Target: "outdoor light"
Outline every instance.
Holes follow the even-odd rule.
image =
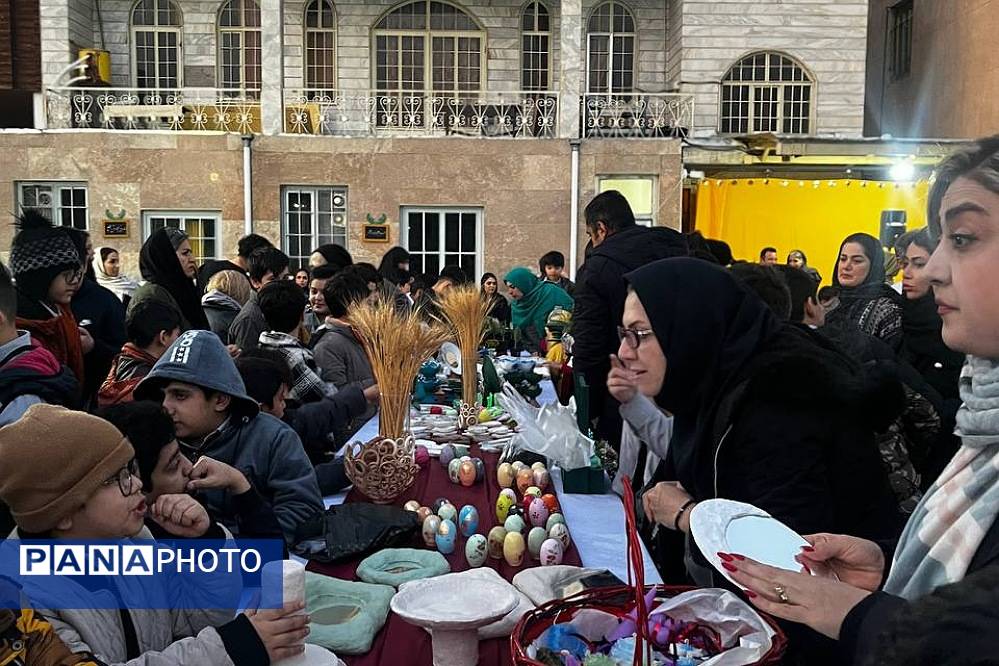
[[[912,162],[908,160],[897,162],[890,167],[889,172],[890,178],[895,182],[911,181],[915,174],[915,168]]]

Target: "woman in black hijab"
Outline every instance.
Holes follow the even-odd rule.
[[[397,246],[387,251],[383,256],[379,266],[378,271],[383,278],[396,286],[401,271],[409,271],[411,257],[408,251],[401,247]]]
[[[142,246],[140,253],[140,271],[145,283],[135,293],[128,307],[130,313],[141,301],[156,300],[170,305],[181,312],[183,329],[210,330],[210,325],[202,308],[200,294],[195,284],[196,268],[188,236],[184,232],[171,228],[164,228],[153,233]]]
[[[839,290],[840,305],[827,314],[826,324],[837,327],[856,326],[861,330],[884,341],[898,354],[903,348],[903,335],[901,297],[886,282],[884,249],[876,238],[866,233],[856,233],[847,237],[841,245],[833,275],[833,283]]]
[[[495,274],[488,272],[483,274],[480,280],[480,293],[490,304],[489,316],[497,320],[502,324],[506,326],[510,325],[512,316],[510,303],[504,295],[500,293],[498,279]]]

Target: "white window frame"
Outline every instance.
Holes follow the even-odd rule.
[[[89,192],[87,183],[82,181],[20,181],[16,183],[18,211],[31,209],[37,210],[48,217],[54,224],[82,230],[89,230]],[[83,190],[84,199],[83,216],[85,226],[67,225],[63,223],[63,210],[81,210],[80,207],[71,205],[67,207],[63,207],[61,194],[65,190],[78,190]],[[49,187],[51,191],[51,198],[47,210],[41,206],[26,206],[24,202],[24,190],[28,187]]]
[[[744,132],[722,130],[725,117],[725,88],[748,88],[749,96],[748,101],[748,114],[746,118],[746,133],[773,132],[778,134],[807,135],[815,132],[815,117],[817,102],[817,86],[816,79],[800,60],[782,51],[770,50],[749,52],[735,60],[725,72],[722,78],[718,98],[718,120],[717,129],[720,134],[737,135]],[[806,120],[808,125],[805,132],[784,132],[784,123],[787,118],[784,113],[785,96],[791,88],[808,88],[808,115],[791,116],[799,120]],[[766,57],[764,68],[766,78],[762,80],[728,80],[729,75],[747,60],[761,55]],[[785,58],[802,73],[802,79],[786,81],[770,79],[771,58]],[[757,117],[756,104],[774,104],[777,110],[775,118],[777,126],[776,130],[758,130],[753,127]],[[760,94],[767,89],[776,89],[776,97],[771,100],[763,99]],[[791,104],[802,105],[804,101],[791,99]],[[730,119],[741,120],[742,116],[731,116]]]
[[[196,259],[199,264],[211,259],[218,259],[224,256],[222,248],[222,216],[220,211],[202,210],[187,210],[166,209],[162,210],[142,210],[141,214],[142,220],[143,242],[153,233],[152,226],[154,218],[179,218],[179,229],[187,233],[187,219],[212,219],[214,223],[214,256],[206,256],[196,255]]]
[[[158,16],[159,12],[155,12],[157,17],[155,24],[135,24],[134,17],[140,1],[133,4],[129,17],[130,28],[131,78],[133,85],[138,87],[138,33],[152,33],[154,37],[154,60],[156,85],[151,87],[158,89],[170,90],[183,87],[184,67],[183,42],[183,14],[178,4],[172,0],[156,0],[157,4],[168,4],[179,17],[179,24],[160,25]],[[176,86],[165,86],[161,80],[159,69],[160,62],[159,57],[159,42],[160,34],[175,34],[176,67],[177,69]]]
[[[650,181],[652,197],[651,206],[651,213],[647,215],[643,214],[635,214],[635,220],[637,224],[648,227],[652,227],[657,226],[657,212],[659,208],[659,183],[658,176],[654,174],[602,174],[597,177],[596,190],[598,194],[605,192],[604,183],[608,181],[637,180]]]
[[[449,264],[445,263],[445,255],[452,254],[445,251],[445,215],[451,213],[475,215],[476,222],[474,259],[475,263],[475,276],[468,276],[474,280],[483,273],[484,217],[484,211],[483,207],[467,206],[431,206],[408,205],[400,207],[400,244],[412,254],[423,255],[432,254],[422,250],[409,250],[409,214],[414,213],[434,213],[439,214],[439,247],[437,253],[440,269]],[[471,255],[473,252],[462,252],[460,248],[458,255]],[[459,248],[461,239],[459,233]]]
[[[281,190],[281,242],[283,251],[290,257],[292,266],[296,268],[308,265],[309,255],[320,245],[327,243],[335,243],[348,249],[350,224],[349,213],[349,187],[342,185],[282,185]],[[289,242],[290,236],[289,227],[291,208],[289,198],[292,193],[307,194],[312,197],[311,224],[309,254],[292,254]],[[331,204],[329,213],[333,222],[337,214],[341,214],[340,208],[342,208],[344,234],[342,242],[333,237],[320,239],[318,217],[321,211],[318,206],[321,192],[329,191]],[[336,196],[342,196],[343,200],[342,207],[336,204]],[[306,237],[300,233],[295,235],[301,237]]]
[[[624,3],[617,0],[609,0],[598,4],[590,13],[587,19],[586,30],[586,41],[585,66],[586,74],[585,95],[606,95],[611,98],[615,93],[627,94],[635,92],[638,75],[638,65],[639,35],[637,19],[634,12]],[[607,90],[602,92],[593,91],[591,87],[591,58],[592,40],[594,36],[608,38],[608,75]],[[614,90],[613,80],[615,60],[615,40],[629,37],[632,41],[632,53],[630,66],[632,79],[632,84],[629,90]],[[589,31],[590,23],[594,15],[605,5],[611,5],[611,15],[613,24],[614,7],[620,7],[630,17],[634,28],[634,32],[615,32],[612,24],[610,32]]]
[[[246,98],[255,99],[259,96],[262,84],[262,26],[246,26],[245,3],[251,3],[257,7],[258,12],[261,12],[258,0],[226,0],[220,5],[216,21],[216,28],[217,86],[228,96],[237,95]],[[227,83],[224,79],[223,36],[228,33],[239,35],[239,50],[240,54],[239,77],[238,86],[231,81]],[[257,33],[260,46],[258,50],[260,75],[257,88],[247,87],[247,49],[246,35],[253,32]],[[238,3],[240,10],[240,26],[222,26],[223,11],[232,3]]]
[[[552,12],[545,2],[538,0],[533,0],[525,5],[520,16],[520,67],[521,91],[550,91],[553,86],[552,82],[553,76],[552,51],[553,19]],[[545,74],[547,85],[542,87],[538,87],[531,85],[525,85],[525,79],[532,78],[524,75],[529,72],[540,72],[540,69],[526,70],[526,57],[528,53],[525,49],[524,42],[524,37],[537,38],[545,38],[546,42],[546,50],[529,52],[535,54],[544,53],[547,57],[547,70]],[[548,30],[524,30],[523,23],[525,15],[530,14],[533,19],[533,24],[536,28],[537,23],[536,5],[544,9],[548,18]]]
[[[305,3],[303,18],[303,28],[304,32],[303,47],[303,80],[304,86],[310,94],[334,95],[337,88],[338,74],[337,62],[338,34],[337,28],[338,18],[336,8],[332,0],[310,0]],[[331,70],[331,85],[320,85],[311,77],[310,72],[314,72],[319,68],[328,66]],[[322,49],[310,48],[310,35],[332,36],[332,47]],[[317,5],[318,26],[312,28],[308,24],[308,18],[313,4]],[[323,27],[323,18],[328,15],[332,15],[333,27]],[[323,55],[323,63],[316,63],[317,51]]]

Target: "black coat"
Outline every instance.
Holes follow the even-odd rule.
[[[114,358],[127,340],[125,319],[126,309],[121,300],[112,292],[86,276],[71,303],[71,308],[77,321],[89,320],[91,323],[85,327],[94,339],[95,345],[94,350],[84,356],[85,378],[83,385],[84,402],[88,402],[96,395],[97,391],[107,376]]]
[[[575,371],[582,373],[590,387],[590,416],[600,418],[599,436],[616,441],[620,438],[621,422],[617,403],[606,392],[606,380],[609,369],[609,354],[615,353],[619,345],[616,329],[621,323],[627,291],[624,275],[655,260],[687,255],[687,242],[679,232],[663,227],[649,228],[637,225],[611,235],[590,253],[578,272],[574,295],[572,335],[573,339],[573,363]]]

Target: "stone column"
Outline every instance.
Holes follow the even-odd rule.
[[[579,137],[584,75],[583,32],[583,16],[581,0],[561,0],[560,52],[559,107],[559,137],[571,139]]]
[[[40,0],[39,4],[41,60],[42,64],[42,84],[46,102],[47,125],[51,128],[67,128],[71,126],[70,96],[68,92],[52,93],[49,88],[60,84],[60,75],[72,61],[69,22],[69,7],[68,0]],[[62,84],[74,77],[70,74],[61,77]]]
[[[284,116],[283,107],[284,85],[283,36],[283,0],[261,0],[261,60],[262,64],[261,85],[261,123],[263,135],[273,135],[283,133]]]

